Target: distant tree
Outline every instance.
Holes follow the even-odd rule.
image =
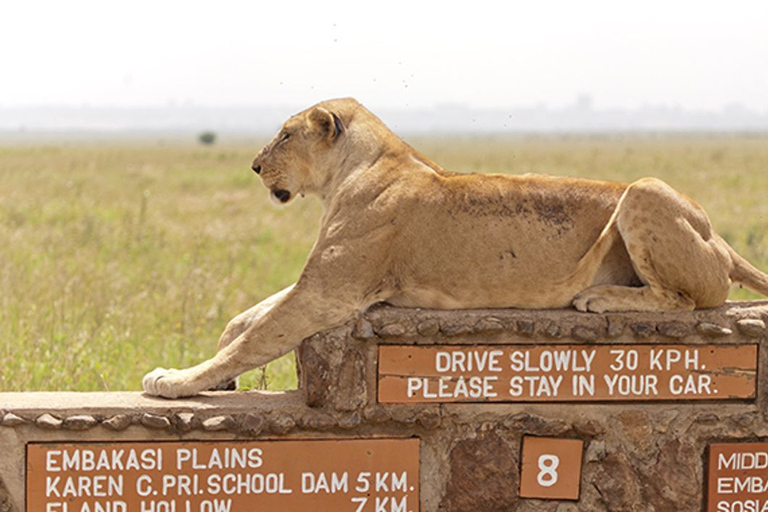
[[[210,131],[206,131],[199,134],[198,139],[200,143],[206,145],[213,145],[217,137],[215,132]]]

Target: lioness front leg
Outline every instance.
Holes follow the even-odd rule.
[[[309,283],[300,282],[267,312],[254,321],[245,331],[224,347],[211,359],[185,370],[168,370],[159,368],[146,375],[142,383],[147,394],[171,398],[195,395],[220,383],[233,379],[244,372],[272,361],[296,348],[303,339],[319,331],[339,325],[360,311],[360,303],[353,300],[347,301],[329,297],[323,290],[334,289],[324,287],[318,288]]]
[[[233,318],[228,324],[220,337],[217,347],[217,351],[222,350],[250,327],[255,322],[270,311],[276,305],[293,289],[294,285],[292,285],[263,300],[249,309]],[[237,389],[237,377],[217,384],[211,389],[216,390],[233,390]]]

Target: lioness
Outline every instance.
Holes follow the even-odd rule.
[[[398,306],[446,309],[469,308],[563,308],[573,304],[579,311],[674,311],[723,305],[733,281],[768,295],[768,277],[744,260],[715,233],[703,208],[658,179],[646,178],[629,185],[579,179],[545,176],[467,175],[448,172],[404,143],[375,116],[352,98],[323,102],[290,118],[271,142],[256,157],[252,166],[278,203],[287,203],[298,195],[318,194],[324,207],[319,236],[297,283],[234,318],[221,336],[215,357],[187,370],[155,369],[143,379],[144,388],[148,394],[172,398],[192,395],[225,383],[296,348],[306,336],[344,323],[373,304],[382,301]]]

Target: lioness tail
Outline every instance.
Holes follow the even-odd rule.
[[[733,268],[730,274],[731,280],[735,283],[739,283],[767,297],[768,297],[768,275],[762,272],[729,247],[729,250],[733,264]]]

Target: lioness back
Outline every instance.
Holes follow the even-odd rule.
[[[409,291],[389,301],[400,305],[427,304],[434,307],[454,307],[460,293],[462,307],[467,307],[466,290],[479,290],[474,305],[478,307],[500,307],[523,306],[509,303],[509,291],[512,286],[519,291],[517,295],[542,296],[541,290],[558,282],[571,272],[578,261],[595,242],[608,221],[626,186],[621,184],[553,176],[453,175],[420,172],[408,178],[409,187],[399,193],[413,197],[400,203],[410,205],[408,219],[397,238],[399,266],[406,269],[403,288]],[[628,278],[632,277],[627,255]],[[525,306],[532,306],[529,299]]]

